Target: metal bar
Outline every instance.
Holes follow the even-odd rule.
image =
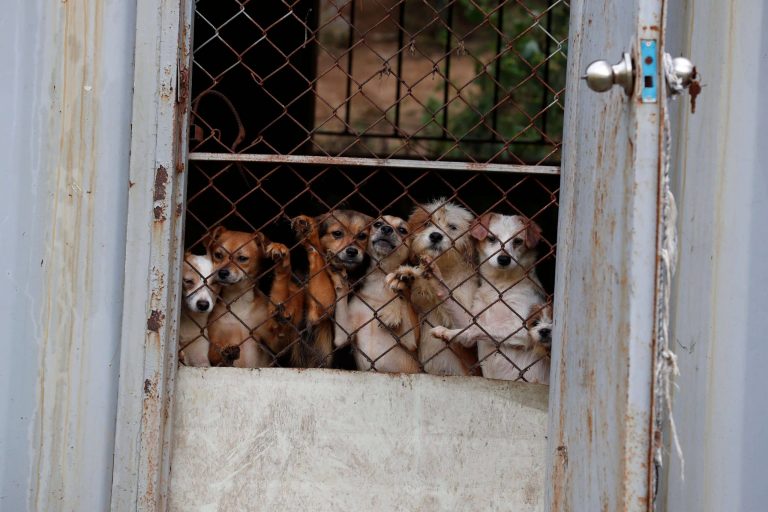
[[[503,142],[508,145],[547,145],[551,147],[552,143],[541,139],[533,140],[513,140],[505,142],[497,138],[482,138],[484,139],[462,137],[458,142],[470,144],[498,144]],[[348,136],[359,137],[360,139],[369,138],[392,138],[401,139],[403,136],[390,134],[374,133],[367,133],[360,135],[346,131],[323,131],[320,130],[312,132],[313,135],[340,136]],[[418,141],[444,141],[457,142],[457,139],[445,136],[423,136],[418,135],[408,137],[409,140]]]
[[[237,154],[193,152],[189,154],[189,161],[240,162],[338,166],[365,167],[406,168],[421,170],[427,169],[453,171],[479,171],[536,174],[559,175],[561,169],[557,166],[498,164],[488,163],[431,161],[427,160],[385,159],[292,155]]]
[[[402,64],[404,36],[405,12],[405,0],[403,0],[399,7],[398,43],[397,64],[396,78],[397,82],[395,101],[395,117],[393,129],[393,134],[397,136],[395,129],[400,126],[400,116],[401,106],[400,102],[401,98],[402,80]]]
[[[443,111],[443,127],[446,131],[448,127],[448,104],[451,62],[451,44],[453,24],[453,20],[454,2],[448,7],[445,49],[446,59],[444,80]]]
[[[496,56],[497,56],[494,73],[495,78],[494,85],[494,93],[492,117],[492,131],[496,134],[498,123],[498,109],[496,107],[499,101],[500,84],[502,65],[502,59],[501,52],[503,28],[503,22],[504,4],[506,0],[499,0],[498,3],[499,7],[498,12],[498,27],[496,41]]]
[[[546,27],[547,35],[545,45],[544,55],[548,57],[550,56],[551,48],[551,39],[553,18],[552,5],[552,0],[547,0],[547,22]],[[542,134],[547,134],[547,122],[549,115],[549,111],[545,110],[548,103],[548,91],[546,87],[542,87],[542,99],[539,111],[545,112],[542,116],[541,127]],[[547,61],[544,66],[543,77],[544,82],[549,84],[551,59]],[[544,139],[544,135],[542,135],[542,140]]]
[[[353,55],[354,36],[355,12],[355,0],[350,0],[350,10],[349,27],[347,47],[347,62],[346,93],[346,98],[348,99],[345,103],[345,127],[350,125],[351,119],[351,95],[352,85]]]

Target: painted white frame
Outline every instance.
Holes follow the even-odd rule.
[[[189,103],[188,92],[191,55],[193,0],[138,0],[131,153],[121,360],[111,510],[161,510],[165,508],[169,459],[170,419],[172,415],[172,397],[177,363],[175,352],[179,298],[177,290],[183,251],[183,209],[186,183],[185,168]]]

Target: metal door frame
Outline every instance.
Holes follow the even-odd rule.
[[[176,321],[179,306],[178,281],[183,251],[183,226],[185,195],[185,163],[189,102],[188,94],[194,0],[138,0],[127,244],[120,378],[112,496],[112,510],[165,509],[168,480],[173,388],[176,369]],[[653,309],[655,289],[629,292],[633,304],[640,305],[628,312],[633,327],[632,336],[645,339],[647,343],[630,343],[627,361],[631,368],[627,396],[630,412],[611,427],[623,430],[627,441],[620,455],[625,463],[634,459],[638,463],[626,465],[624,474],[607,476],[616,480],[616,499],[628,510],[650,509],[649,493],[651,478],[652,370],[655,338],[652,333],[653,317],[645,318]],[[574,406],[562,384],[577,387],[574,376],[567,376],[562,361],[579,355],[574,346],[557,342],[553,357],[553,378],[550,394],[550,449],[547,454],[547,506],[553,510],[589,510],[602,499],[589,488],[581,492],[572,485],[572,476],[592,463],[597,468],[601,462],[581,457],[580,446],[562,444],[568,411]],[[654,105],[638,105],[633,111],[637,141],[659,151],[650,157],[634,155],[633,165],[654,172],[634,178],[641,187],[632,199],[630,226],[637,236],[639,256],[633,263],[633,274],[655,280],[659,171],[661,102]],[[583,60],[578,51],[582,30],[582,2],[572,2],[566,117],[571,117]],[[578,228],[569,214],[579,176],[565,151],[558,239]],[[661,0],[646,0],[659,8],[641,9],[637,16],[637,34],[633,50],[642,38],[659,38],[659,50],[664,51],[659,28],[662,24]],[[556,310],[585,306],[565,295],[564,276],[575,272],[568,247],[560,244],[556,290]],[[572,124],[567,121],[563,140],[579,140]],[[555,339],[567,339],[560,323],[556,323]]]
[[[178,282],[183,254],[183,229],[185,190],[185,164],[189,103],[188,94],[194,0],[137,0],[134,88],[123,320],[118,407],[112,491],[112,510],[164,510],[166,501],[174,380],[177,362],[175,355],[177,321],[179,308]]]

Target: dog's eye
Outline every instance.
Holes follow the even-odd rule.
[[[401,227],[398,228],[399,233],[406,235],[408,233],[407,229],[401,226]]]
[[[364,240],[366,239],[368,235],[364,232],[360,232],[356,237],[356,239],[360,240]]]
[[[493,243],[494,243],[498,240],[492,235],[488,235],[487,238],[488,242]]]
[[[380,221],[378,221],[373,224],[374,229],[375,228],[379,228],[384,224]]]
[[[183,281],[184,285],[188,286],[192,286],[194,283],[192,279],[184,279]]]
[[[522,246],[523,241],[521,238],[517,238],[513,239],[513,247],[519,247],[521,244]]]
[[[458,229],[456,225],[454,224],[448,224],[448,228],[452,231],[456,231]]]
[[[242,256],[238,256],[237,259],[238,262],[243,262],[243,263],[248,261],[250,259],[246,256],[240,255]]]
[[[331,234],[334,239],[338,239],[342,238],[343,234],[342,231],[338,230],[331,232]]]
[[[215,260],[220,260],[223,258],[223,254],[219,251],[216,251],[213,255]]]

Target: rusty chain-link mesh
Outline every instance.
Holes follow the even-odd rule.
[[[209,326],[225,317],[236,324],[240,339],[230,345],[257,345],[262,366],[296,366],[296,345],[311,353],[320,322],[328,322],[335,329],[333,306],[319,323],[307,319],[313,297],[309,290],[311,245],[296,226],[295,218],[308,215],[319,223],[336,217],[338,210],[353,210],[366,216],[365,233],[372,235],[374,222],[385,214],[407,219],[418,205],[437,200],[463,207],[476,219],[488,212],[524,216],[542,227],[543,236],[536,249],[535,266],[546,302],[553,287],[559,177],[555,168],[559,161],[567,36],[568,4],[564,0],[323,1],[265,2],[197,0],[195,17],[186,233],[187,248],[198,255],[218,245],[210,241],[216,228],[263,235],[258,273],[249,278],[256,295],[267,303],[267,316],[254,325],[250,313],[241,314],[243,298],[229,297],[225,302],[219,289],[217,307],[195,330],[207,344]],[[376,367],[389,353],[360,354],[360,344],[352,342],[315,358],[305,365],[357,368],[386,371]],[[381,318],[388,304],[410,302],[399,296],[370,308],[370,320],[392,336],[392,349],[410,353],[421,372],[430,362],[404,346],[400,338],[412,334],[412,328],[393,329]],[[286,262],[267,253],[269,242],[284,244],[290,253],[291,295],[275,304],[276,269]],[[337,293],[335,300],[360,301],[360,286],[382,270],[366,253],[364,270],[347,272],[348,291]],[[443,306],[439,303],[416,309],[422,338],[434,324],[433,312]],[[523,331],[542,304],[508,308]],[[238,270],[237,254],[227,252],[205,279],[212,288],[219,287],[217,269],[227,262]],[[213,342],[218,365],[237,364],[239,352]],[[329,249],[321,247],[324,274],[338,277]],[[289,317],[290,299],[301,299],[301,318]],[[449,235],[454,244],[472,228],[471,224]],[[191,339],[180,339],[180,360],[189,351]],[[477,271],[472,278],[496,286]],[[480,363],[475,362],[468,372],[479,374]],[[529,364],[518,369],[523,381]],[[470,311],[475,318],[488,308]],[[446,343],[443,350],[454,350],[455,345]],[[411,244],[412,225],[405,242]]]

